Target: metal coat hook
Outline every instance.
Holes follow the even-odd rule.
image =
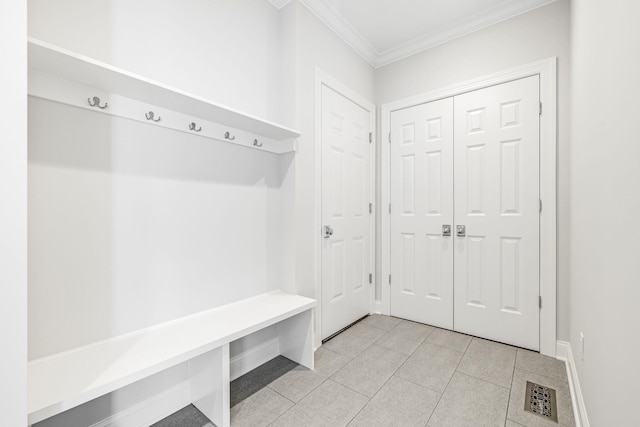
[[[203,129],[200,127],[196,128],[196,124],[193,122],[189,124],[189,129],[193,131],[199,132]]]
[[[105,102],[104,106],[101,106],[100,103],[101,102],[99,97],[95,96],[92,99],[90,98],[87,99],[90,106],[93,107],[97,107],[101,109],[105,109],[108,107],[108,103]]]
[[[235,140],[235,136],[231,136],[229,132],[228,131],[224,133],[226,134],[224,135],[225,139],[230,140]]]
[[[147,120],[150,120],[155,122],[159,122],[161,119],[160,115],[156,118],[154,117],[155,115],[156,114],[152,111],[147,112],[149,113],[145,113],[145,116]]]
[[[258,142],[258,140],[256,139],[254,139],[253,145],[257,147],[262,147],[263,144]]]

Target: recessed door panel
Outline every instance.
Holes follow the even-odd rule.
[[[426,216],[442,216],[442,160],[443,158],[442,151],[438,151],[430,152],[426,153],[426,174],[427,180],[426,184],[427,190],[426,195],[427,211]]]

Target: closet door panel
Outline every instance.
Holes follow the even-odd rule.
[[[455,176],[454,183],[455,225],[465,225],[466,236],[455,236],[455,279],[454,330],[535,350],[539,349],[539,158],[539,76],[535,76],[460,95],[455,97]]]
[[[322,97],[322,224],[333,231],[323,239],[321,257],[322,279],[322,339],[326,338],[369,313],[370,297],[369,279],[370,267],[370,215],[369,210],[370,178],[370,145],[369,141],[370,123],[369,112],[329,87],[322,86]]]
[[[449,98],[393,112],[391,120],[391,315],[446,328],[453,329],[453,237],[443,235],[443,225],[452,226],[453,214],[453,99]]]

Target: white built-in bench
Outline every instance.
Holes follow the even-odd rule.
[[[188,362],[191,399],[195,406],[220,427],[230,426],[229,355],[229,343],[259,330],[277,324],[280,352],[284,356],[313,370],[312,310],[315,300],[278,291],[271,292],[165,323],[33,361],[28,364],[28,408],[30,425],[43,420],[181,363]]]

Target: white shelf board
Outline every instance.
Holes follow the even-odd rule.
[[[143,102],[249,132],[261,136],[277,140],[285,140],[300,137],[300,132],[216,103],[206,99],[146,78],[102,62],[50,44],[34,38],[28,38],[28,54],[29,68],[64,79],[74,81]]]
[[[274,291],[148,328],[28,362],[28,401],[29,423],[32,424],[166,369],[220,347],[235,340],[315,307],[315,300],[278,291]]]

